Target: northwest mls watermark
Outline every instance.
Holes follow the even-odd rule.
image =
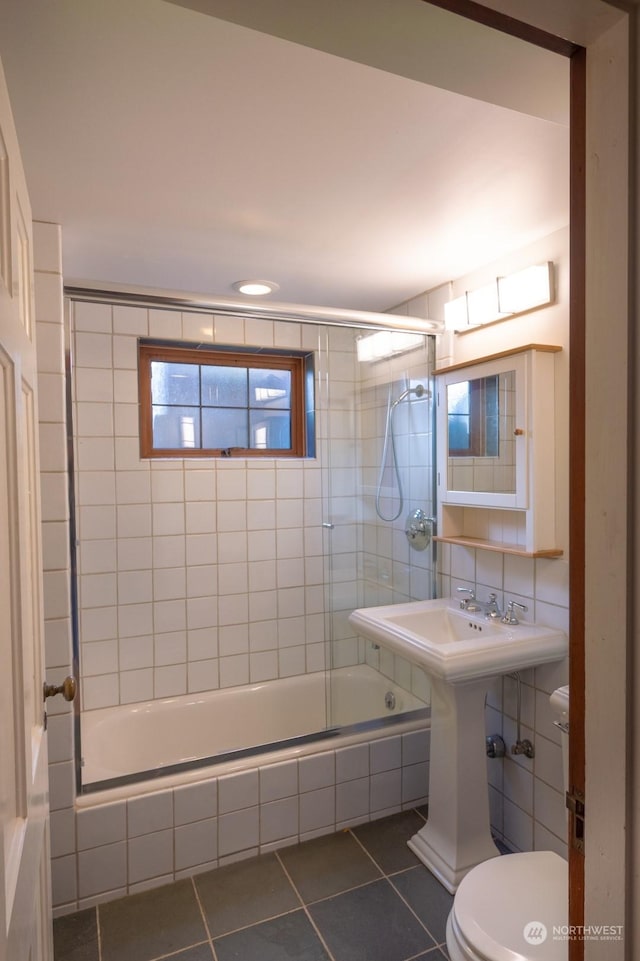
[[[556,941],[622,941],[624,925],[599,924],[595,925],[554,925],[550,931],[544,923],[534,920],[527,922],[523,930],[524,940],[531,945],[539,945],[545,942],[549,938]]]

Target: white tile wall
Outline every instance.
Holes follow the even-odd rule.
[[[208,818],[176,827],[175,834],[175,868],[176,872],[201,865],[207,865],[207,869],[216,859],[218,854],[217,844],[218,840],[217,818]]]
[[[243,851],[253,851],[258,848],[260,832],[259,817],[259,808],[255,806],[241,810],[219,815],[218,821],[219,831],[219,853],[220,857],[237,854]]]
[[[164,830],[132,838],[128,841],[128,876],[130,884],[154,878],[172,876],[174,869],[174,837],[173,830]]]

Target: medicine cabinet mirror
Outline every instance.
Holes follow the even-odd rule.
[[[555,506],[554,354],[562,348],[545,345],[529,345],[436,370],[439,519],[438,539],[458,543],[471,543],[491,549],[555,555]]]
[[[438,375],[438,434],[442,450],[439,460],[441,497],[448,502],[509,507],[526,506],[527,411],[525,403],[524,358],[520,356],[491,361]]]

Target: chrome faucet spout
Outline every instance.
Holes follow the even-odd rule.
[[[501,618],[502,614],[497,601],[497,594],[493,593],[490,593],[485,612],[487,618],[496,619]]]

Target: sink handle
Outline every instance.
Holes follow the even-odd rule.
[[[527,612],[529,607],[514,600],[508,601],[507,609],[501,620],[502,623],[510,625],[516,625],[520,623],[513,609],[517,608],[523,612]]]
[[[475,590],[471,588],[462,587],[458,587],[456,590],[458,594],[468,595],[460,600],[460,608],[464,610],[471,604],[476,600]]]

